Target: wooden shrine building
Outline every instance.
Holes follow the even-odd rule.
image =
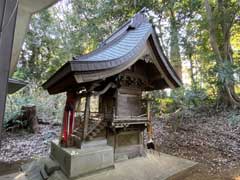
[[[153,25],[148,20],[143,11],[140,11],[104,41],[100,44],[99,48],[88,54],[75,57],[60,68],[43,86],[51,94],[66,92],[67,96],[61,138],[61,144],[68,147],[73,146],[81,148],[84,142],[95,141],[99,139],[105,139],[108,145],[113,146],[115,157],[123,155],[129,158],[140,155],[143,147],[143,132],[148,124],[147,108],[143,106],[142,96],[142,92],[147,91],[159,90],[167,88],[176,88],[181,86],[181,81],[167,58],[164,54]],[[98,97],[96,112],[91,111],[93,105],[91,99]],[[78,106],[85,103],[83,108]]]

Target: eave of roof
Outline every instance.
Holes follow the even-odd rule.
[[[28,84],[27,82],[20,80],[9,78],[8,81],[8,94],[12,94],[16,92]]]
[[[182,86],[182,81],[179,77],[174,69],[170,63],[170,62],[164,53],[164,52],[157,37],[156,33],[154,28],[153,27],[153,31],[151,35],[152,39],[150,37],[149,40],[152,46],[152,49],[156,48],[157,53],[156,54],[157,58],[159,61],[159,63],[163,63],[163,66],[160,67],[164,68],[165,72],[171,80],[176,88]]]
[[[141,53],[148,40],[160,65],[167,77],[171,82],[169,86],[173,88],[181,86],[182,84],[180,79],[172,67],[166,56],[164,55],[163,51],[159,42],[155,31],[142,12],[140,12],[134,16],[131,20],[126,23],[118,30],[114,33],[106,40],[102,44],[99,48],[92,52],[86,55],[80,56],[73,58],[73,60],[68,62],[55,73],[48,81],[43,84],[43,87],[48,90],[62,79],[70,74],[74,75],[75,73],[82,74],[87,74],[92,76],[96,76],[94,80],[98,80],[98,78],[102,78],[105,76],[100,76],[98,77],[96,72],[100,72],[103,74],[107,71],[112,71],[112,74],[108,73],[109,77],[113,75],[118,71],[114,71],[114,69],[125,64],[131,64],[127,62],[135,59],[136,55]],[[82,82],[76,80],[76,84],[82,83],[88,81],[80,81]],[[125,68],[129,68],[126,65]]]

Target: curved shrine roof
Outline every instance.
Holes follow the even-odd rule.
[[[163,73],[165,74],[165,78],[171,88],[178,87],[181,85],[181,81],[174,70],[166,57],[163,52],[155,31],[152,25],[145,16],[142,11],[141,11],[128,21],[116,31],[108,38],[102,42],[99,48],[85,55],[74,57],[73,60],[68,62],[63,66],[47,81],[43,85],[44,88],[48,90],[50,94],[54,94],[66,91],[73,86],[82,84],[88,82],[106,78],[114,75],[126,69],[135,62],[139,55],[143,52],[145,48],[147,43],[150,44],[150,47],[154,53]]]

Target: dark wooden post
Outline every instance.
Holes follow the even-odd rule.
[[[84,119],[84,124],[83,135],[83,139],[85,140],[87,136],[88,128],[89,119],[90,115],[90,95],[87,95],[86,98],[85,106]]]
[[[152,122],[152,118],[151,105],[151,101],[149,97],[151,96],[148,96],[147,103],[147,110],[148,120],[147,129],[148,137],[147,148],[150,149],[155,149],[155,146],[153,140],[153,135]]]
[[[148,123],[147,127],[148,137],[148,141],[152,140],[152,123],[151,120],[152,122],[151,118],[152,120],[151,113],[151,103],[148,99],[147,102],[147,109]]]
[[[4,116],[6,98],[7,92],[7,88],[11,57],[12,51],[13,43],[15,28],[17,12],[18,2],[17,0],[0,0],[0,146],[1,144],[1,135],[2,127]]]

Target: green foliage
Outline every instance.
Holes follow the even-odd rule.
[[[237,73],[238,69],[238,66],[237,66],[233,64],[229,61],[225,61],[217,67],[216,68],[216,72],[219,78],[217,79],[219,79],[219,83],[224,84],[230,84],[235,83],[235,79],[233,75],[233,74]]]
[[[168,97],[161,99],[157,99],[157,104],[159,104],[159,108],[160,112],[165,113],[170,113],[175,111],[176,109],[176,105],[173,99],[174,98],[169,98]]]
[[[208,94],[206,94],[206,90],[202,89],[197,89],[183,88],[183,87],[171,91],[169,95],[165,94],[157,94],[157,92],[154,93],[154,95],[155,99],[153,108],[155,109],[155,112],[168,113],[172,113],[178,110],[178,109],[193,108],[199,107],[203,105],[208,105],[213,104],[214,100],[209,98]]]
[[[20,111],[12,111],[6,110],[5,113],[5,115],[3,123],[3,127],[6,128],[7,128],[8,125],[11,120],[12,120],[13,123],[17,125],[19,125],[19,127],[23,126],[23,122],[18,119],[18,117],[22,115],[22,112]]]
[[[232,21],[231,39],[233,63],[227,59],[222,63],[216,62],[216,55],[211,48],[209,31],[206,13],[203,0],[178,0],[174,1],[152,0],[147,1],[143,0],[136,0],[132,1],[122,0],[90,0],[86,1],[75,0],[61,1],[54,6],[37,14],[32,17],[29,30],[26,36],[24,44],[20,55],[20,59],[14,77],[28,81],[30,85],[22,91],[8,97],[5,119],[9,119],[14,116],[20,113],[21,106],[29,104],[33,104],[37,106],[38,116],[44,120],[51,120],[49,121],[61,120],[63,105],[65,102],[64,95],[50,96],[39,87],[66,62],[70,60],[74,56],[85,54],[97,48],[100,42],[113,32],[123,23],[138,11],[144,7],[146,7],[150,10],[147,14],[155,26],[160,41],[167,56],[171,58],[172,64],[177,58],[178,63],[183,64],[183,71],[184,75],[183,80],[186,85],[169,93],[162,91],[156,91],[151,93],[154,100],[154,108],[157,113],[160,112],[166,113],[173,112],[180,108],[201,106],[203,104],[214,103],[218,95],[218,87],[223,84],[240,83],[240,58],[239,54],[240,48],[239,44],[240,38],[239,34],[240,26],[237,20]],[[228,16],[224,18],[218,10],[216,6],[216,1],[211,1],[211,5],[214,12],[214,17],[216,20],[216,30],[221,30],[220,22],[229,21],[229,15],[234,14],[238,17],[237,6],[233,6],[235,1],[228,2],[224,0],[226,4],[226,12]],[[217,33],[218,42],[223,41],[224,38],[221,33]],[[239,86],[235,89],[240,93]]]
[[[51,96],[49,96],[47,92],[37,88],[32,85],[28,86],[24,90],[8,96],[6,105],[5,118],[4,122],[6,123],[11,119],[15,119],[13,120],[18,121],[17,117],[22,114],[21,109],[22,106],[33,105],[35,105],[37,110],[37,114],[38,118],[44,121],[51,122],[60,122],[62,121],[63,109],[65,102],[65,97],[63,94]]]
[[[64,63],[69,57],[67,52],[65,52],[65,48],[63,47],[60,39],[58,38],[60,34],[57,28],[57,23],[48,10],[44,10],[44,11],[36,15],[32,18],[29,30],[26,36],[24,44],[21,52],[17,70],[13,76],[27,81],[36,83],[40,85]]]
[[[197,107],[203,104],[207,104],[209,100],[205,90],[201,89],[197,89],[183,88],[178,88],[180,89],[173,90],[170,97],[173,98],[174,102],[177,106],[178,108],[182,108],[186,107],[190,108],[193,107]]]
[[[206,93],[206,91],[202,89],[196,89],[194,90],[186,90],[184,98],[185,102],[188,106],[192,106],[196,107],[203,104],[207,104],[208,96]]]

